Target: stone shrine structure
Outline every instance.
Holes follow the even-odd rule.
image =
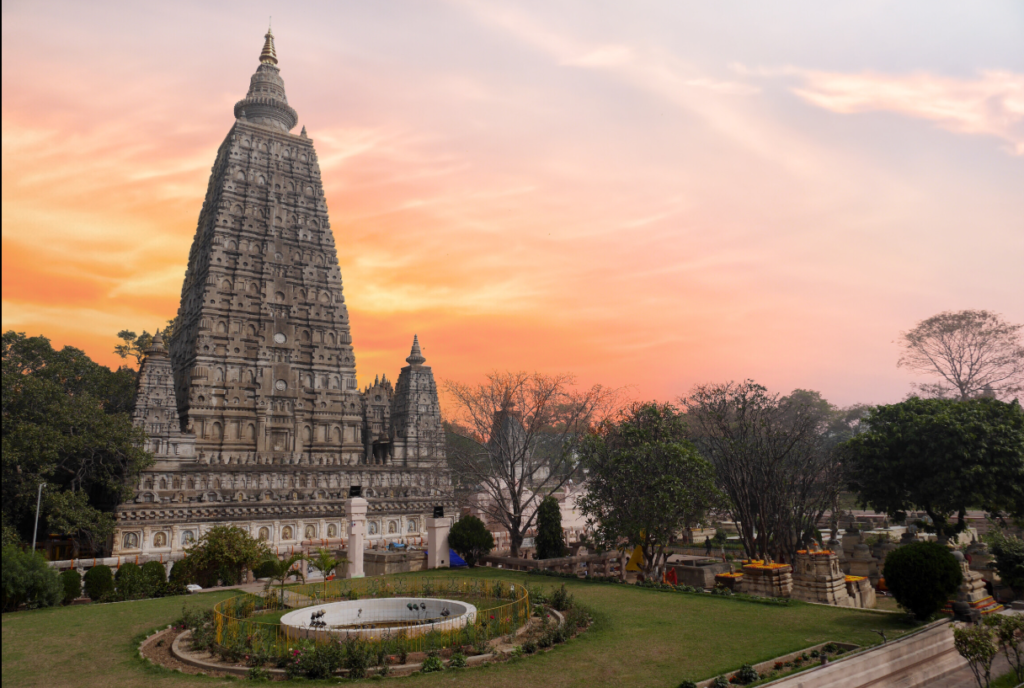
[[[234,106],[235,122],[217,152],[189,257],[175,328],[167,338],[157,334],[140,367],[134,422],[146,430],[156,463],[140,476],[135,500],[119,507],[113,549],[115,555],[177,553],[213,525],[233,524],[279,548],[334,540],[340,544],[348,531],[345,502],[351,486],[360,486],[367,503],[365,538],[369,541],[420,539],[434,506],[455,507],[435,382],[417,338],[394,386],[383,376],[361,391],[357,388],[355,356],[334,238],[330,227],[316,151],[304,128],[295,136],[298,114],[287,102],[272,33],[268,33],[246,96]]]
[[[804,551],[797,552],[793,568],[793,584],[791,597],[800,600],[837,606],[855,606],[848,594],[844,575],[840,568],[837,554],[832,551]]]
[[[1004,608],[990,596],[986,589],[984,577],[979,572],[972,570],[962,553],[954,550],[953,555],[956,559],[961,569],[963,580],[958,589],[955,602],[961,603],[968,609],[976,613],[978,617],[1000,611]],[[952,610],[951,604],[948,610]]]

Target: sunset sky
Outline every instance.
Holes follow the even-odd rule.
[[[217,148],[233,123],[232,105],[246,94],[270,15],[289,100],[317,147],[340,262],[361,383],[383,372],[395,378],[416,332],[438,380],[477,381],[490,369],[576,373],[581,383],[628,387],[633,397],[672,400],[697,383],[752,378],[779,392],[808,387],[839,405],[898,401],[915,378],[896,368],[898,333],[943,310],[985,308],[1024,323],[1024,2],[606,2],[361,1],[327,2],[4,2],[2,12],[2,326],[79,347],[109,366],[118,329],[153,330],[175,315],[190,245]]]

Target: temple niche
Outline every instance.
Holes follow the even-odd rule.
[[[355,351],[315,148],[305,129],[293,135],[299,116],[288,103],[272,36],[269,30],[247,93],[234,107],[234,122],[216,155],[189,256],[174,330],[166,337],[158,333],[141,364],[133,422],[146,430],[156,463],[140,476],[134,500],[119,507],[114,553],[175,552],[213,525],[231,523],[273,543],[301,544],[300,535],[344,534],[344,502],[352,485],[362,486],[372,512],[396,525],[376,537],[398,539],[420,532],[419,526],[436,505],[454,506],[435,382],[416,335],[395,386],[383,375],[361,391],[357,388]]]

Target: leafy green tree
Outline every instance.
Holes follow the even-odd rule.
[[[65,605],[71,604],[75,599],[81,596],[82,590],[82,582],[81,577],[77,571],[73,569],[64,570],[60,575],[63,596],[61,601]]]
[[[715,484],[715,472],[711,465],[686,438],[686,425],[683,417],[673,405],[649,402],[632,404],[614,421],[607,421],[582,443],[580,452],[581,462],[587,474],[586,493],[577,500],[577,506],[585,516],[599,546],[615,549],[623,540],[631,547],[641,546],[644,557],[643,569],[646,576],[659,576],[667,556],[666,549],[673,535],[681,529],[705,520],[710,510],[724,507],[727,502]]]
[[[2,531],[2,547],[6,547],[10,545],[16,545],[20,544],[20,538],[17,530],[7,523],[6,511],[1,515],[3,516]]]
[[[991,665],[998,651],[991,629],[986,625],[976,625],[965,628],[953,628],[954,644],[959,654],[966,659],[979,688],[989,688],[991,679]]]
[[[295,564],[306,560],[303,553],[296,553],[283,560],[275,558],[269,559],[263,562],[264,569],[269,574],[265,589],[269,591],[275,582],[279,584],[281,602],[284,603],[284,589],[287,579],[293,578],[299,581],[305,581],[305,575],[301,568],[295,568]]]
[[[537,518],[538,526],[535,541],[538,559],[546,559],[565,556],[566,548],[563,535],[561,510],[557,499],[552,496],[548,496],[540,504]]]
[[[980,507],[996,514],[1024,515],[1024,412],[1018,402],[1006,403],[988,397],[962,401],[912,398],[901,403],[876,407],[866,419],[868,430],[855,436],[844,445],[850,489],[856,493],[860,502],[901,521],[909,509],[922,509],[929,515],[937,532],[950,535],[964,530],[967,508]]]
[[[27,337],[22,333],[6,332],[3,337],[2,415],[2,484],[4,524],[16,530],[23,541],[31,537],[38,484],[46,482],[40,530],[74,536],[97,548],[113,530],[113,508],[134,495],[133,487],[141,470],[153,461],[142,448],[146,433],[132,425],[129,415],[133,405],[135,373],[127,369],[112,371],[91,361],[82,351],[68,347],[56,352],[45,337]]]
[[[262,561],[272,556],[269,549],[265,543],[254,538],[248,532],[233,526],[214,526],[188,548],[186,559],[189,579],[197,581],[205,587],[213,586],[218,578],[231,585],[241,578],[243,570],[247,569],[251,570]]]
[[[883,574],[886,585],[892,593],[899,605],[923,621],[944,607],[962,581],[962,572],[959,563],[945,546],[932,542],[916,542],[901,547],[888,554],[884,565]]]
[[[49,566],[44,557],[38,552],[24,551],[15,546],[9,546],[2,549],[2,608],[4,612],[16,610],[21,604],[25,604],[30,608],[52,606],[59,603],[63,597],[63,585],[57,572]]]
[[[485,556],[494,548],[493,536],[480,519],[475,516],[467,515],[459,519],[451,528],[449,534],[449,544],[466,562],[470,568],[475,566],[480,557]]]
[[[995,566],[1003,582],[1010,587],[1018,598],[1024,597],[1024,540],[1013,535],[1008,535],[998,530],[993,530],[988,534],[987,539],[991,546],[991,550],[995,558]]]
[[[115,345],[113,352],[123,359],[134,357],[139,365],[145,356],[145,352],[152,344],[154,336],[143,329],[141,336],[130,330],[121,330],[117,335],[122,342],[121,344]]]
[[[1018,682],[1024,682],[1024,615],[1012,615],[992,614],[984,618],[985,624],[992,629],[996,640],[1006,656]]]

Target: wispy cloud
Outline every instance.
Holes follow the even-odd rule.
[[[786,69],[773,72],[799,75],[803,84],[792,89],[795,94],[818,107],[842,114],[887,111],[933,122],[941,128],[954,133],[991,136],[1003,140],[1013,155],[1024,155],[1024,75],[1007,71],[982,71],[976,79],[960,79],[928,73],[893,75],[868,72],[853,74],[796,69]],[[771,76],[771,69],[759,73]]]

